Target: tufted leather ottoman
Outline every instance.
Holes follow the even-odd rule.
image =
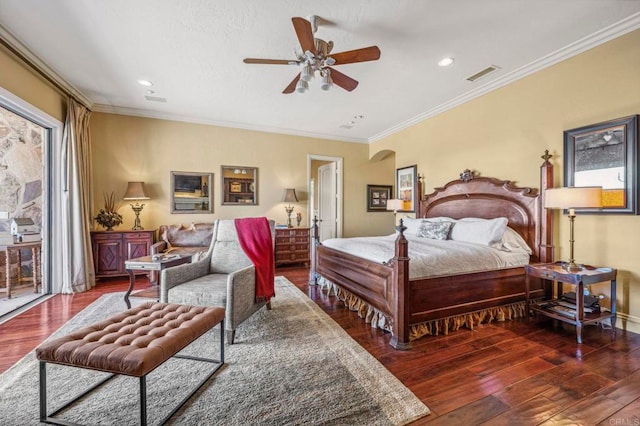
[[[116,375],[126,375],[140,378],[140,410],[141,424],[146,426],[146,375],[172,357],[189,359],[214,363],[216,368],[160,423],[164,424],[224,363],[224,342],[223,337],[225,309],[217,307],[204,307],[150,302],[115,315],[101,322],[88,326],[66,336],[41,344],[35,351],[40,363],[40,422],[69,425],[67,421],[55,419],[55,415]],[[113,373],[104,380],[49,415],[47,413],[46,382],[46,362]],[[221,324],[220,333],[220,360],[176,355],[180,351],[217,324]]]

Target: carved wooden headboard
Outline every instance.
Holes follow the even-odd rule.
[[[544,261],[552,261],[552,249],[550,244],[551,228],[551,215],[542,207],[543,195],[536,189],[525,187],[518,187],[510,181],[486,177],[475,177],[467,170],[461,174],[461,178],[447,183],[444,187],[435,188],[433,193],[429,194],[420,202],[418,216],[423,218],[442,216],[458,219],[465,217],[472,217],[488,219],[503,217],[508,218],[508,225],[522,236],[534,253],[531,258],[532,262]],[[547,176],[552,172],[552,167],[547,158],[543,167],[551,167],[550,171],[544,170]],[[541,180],[541,188],[548,188],[552,181]]]

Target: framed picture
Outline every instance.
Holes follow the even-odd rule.
[[[586,210],[576,209],[576,212],[602,214],[638,214],[638,176],[637,172],[638,164],[638,114],[613,120],[564,131],[564,185],[580,187],[591,186],[601,186],[603,190],[602,198],[603,208],[596,210]]]
[[[417,201],[416,185],[417,181],[417,165],[396,169],[396,198],[402,200],[404,204],[403,209],[398,211],[407,212],[414,212]]]
[[[170,171],[170,177],[171,199],[171,214],[194,213],[213,213],[213,173],[188,172]]]
[[[375,212],[386,211],[387,202],[392,196],[392,185],[367,185],[367,212]]]
[[[221,165],[221,190],[222,196],[221,205],[258,205],[258,168],[246,166],[235,166]]]

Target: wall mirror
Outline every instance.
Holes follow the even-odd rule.
[[[213,213],[213,192],[212,188],[213,178],[213,173],[181,172],[177,172],[171,171],[171,213]]]
[[[222,204],[225,205],[257,205],[258,201],[257,197],[258,191],[258,169],[254,167],[230,166],[221,166]]]
[[[604,208],[597,210],[575,210],[582,213],[638,214],[638,176],[637,172],[638,164],[638,115],[635,115],[566,131],[564,133],[564,186],[603,186],[602,200]]]

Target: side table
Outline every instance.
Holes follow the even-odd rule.
[[[135,271],[161,271],[167,268],[191,262],[191,256],[183,256],[166,258],[162,258],[158,260],[153,260],[152,256],[145,256],[131,259],[125,261],[125,268],[130,278],[130,283],[127,291],[124,296],[124,299],[128,309],[132,308],[129,298],[135,284]],[[157,287],[159,290],[159,284]]]
[[[605,267],[595,267],[587,265],[582,265],[582,270],[573,272],[565,270],[563,261],[553,263],[546,263],[530,264],[525,266],[526,278],[526,299],[528,311],[538,313],[576,326],[577,342],[582,344],[582,331],[583,325],[598,322],[610,318],[612,330],[612,337],[615,337],[616,307],[616,269]],[[611,303],[611,312],[602,312],[584,313],[584,289],[586,285],[610,281]],[[555,281],[557,286],[556,299],[533,303],[529,299],[530,277],[536,277]],[[563,283],[574,285],[576,296],[576,309],[574,314],[567,312],[562,314],[549,308],[563,293]]]
[[[0,247],[0,250],[4,249],[5,253],[6,287],[7,299],[12,299],[12,286],[10,274],[10,260],[12,251],[16,251],[18,258],[17,280],[19,284],[22,278],[21,257],[20,251],[26,249],[31,250],[32,257],[31,259],[33,267],[33,281],[34,293],[38,293],[38,288],[41,284],[40,258],[41,250],[41,241],[35,241],[37,242],[16,243]]]

